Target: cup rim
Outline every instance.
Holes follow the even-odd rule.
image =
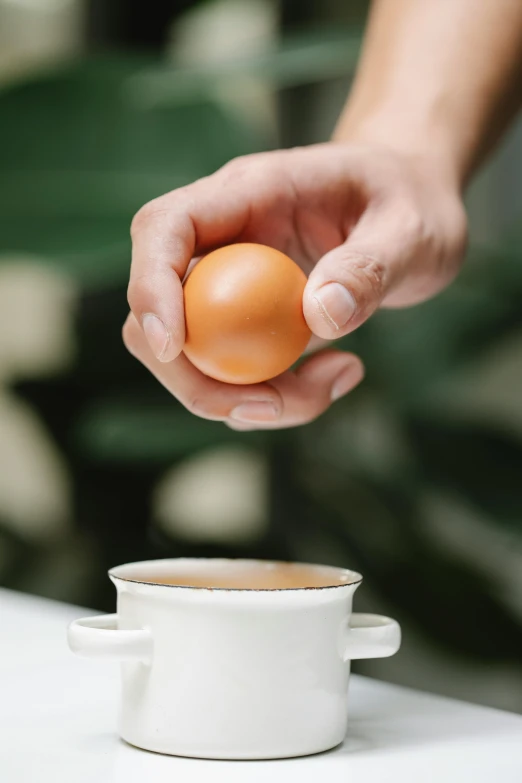
[[[208,591],[226,593],[291,593],[307,591],[320,591],[359,586],[363,578],[359,572],[350,569],[334,566],[315,563],[288,561],[282,561],[247,558],[163,558],[158,559],[126,563],[110,568],[108,574],[111,579],[129,583],[180,590],[199,591]],[[142,567],[155,567],[168,564],[186,565],[195,564],[203,565],[207,563],[226,565],[232,564],[278,566],[290,566],[294,565],[306,568],[328,570],[338,575],[343,574],[347,576],[347,581],[317,586],[281,587],[280,588],[214,587],[200,585],[174,584],[134,578],[117,572],[124,570],[138,569]]]

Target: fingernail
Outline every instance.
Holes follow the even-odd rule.
[[[325,285],[317,291],[314,297],[323,316],[336,330],[343,328],[354,315],[356,308],[356,303],[352,295],[344,286],[337,282],[333,282]]]
[[[260,402],[254,401],[243,403],[234,408],[229,415],[230,419],[241,422],[252,422],[275,421],[279,416],[279,412],[272,402]]]
[[[156,358],[161,360],[167,349],[170,339],[169,333],[162,320],[153,314],[147,312],[142,319],[142,324],[144,332],[150,347]]]
[[[331,400],[335,401],[347,394],[355,385],[362,375],[362,367],[358,364],[352,364],[341,372],[334,382],[331,389]]]

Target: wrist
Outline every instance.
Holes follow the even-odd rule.
[[[422,161],[423,165],[435,170],[439,178],[446,180],[448,185],[461,193],[468,175],[464,156],[459,153],[458,145],[453,141],[448,133],[434,122],[422,122],[404,112],[379,111],[370,115],[358,116],[348,106],[335,129],[332,139],[335,143],[372,146],[394,152],[409,159]]]

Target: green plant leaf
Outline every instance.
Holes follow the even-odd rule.
[[[263,136],[209,98],[178,106],[149,109],[137,105],[126,86],[138,67],[135,60],[110,61],[84,61],[13,86],[0,92],[0,166],[2,173],[0,184],[0,253],[9,258],[18,253],[32,254],[60,264],[70,273],[80,277],[88,271],[88,281],[93,282],[92,266],[98,267],[101,279],[109,267],[109,276],[123,280],[127,273],[130,244],[127,239],[131,217],[143,203],[169,190],[212,172],[232,157],[267,147]],[[127,264],[123,270],[120,259],[126,256]],[[117,274],[110,268],[112,264],[116,264]]]

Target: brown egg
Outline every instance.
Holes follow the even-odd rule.
[[[309,341],[311,334],[303,316],[302,297],[306,282],[306,275],[287,255],[261,244],[242,243],[223,247],[208,254],[191,271],[184,284],[185,313],[187,334],[184,352],[191,362],[206,375],[221,381],[234,384],[247,384],[265,381],[287,370],[299,357]]]

